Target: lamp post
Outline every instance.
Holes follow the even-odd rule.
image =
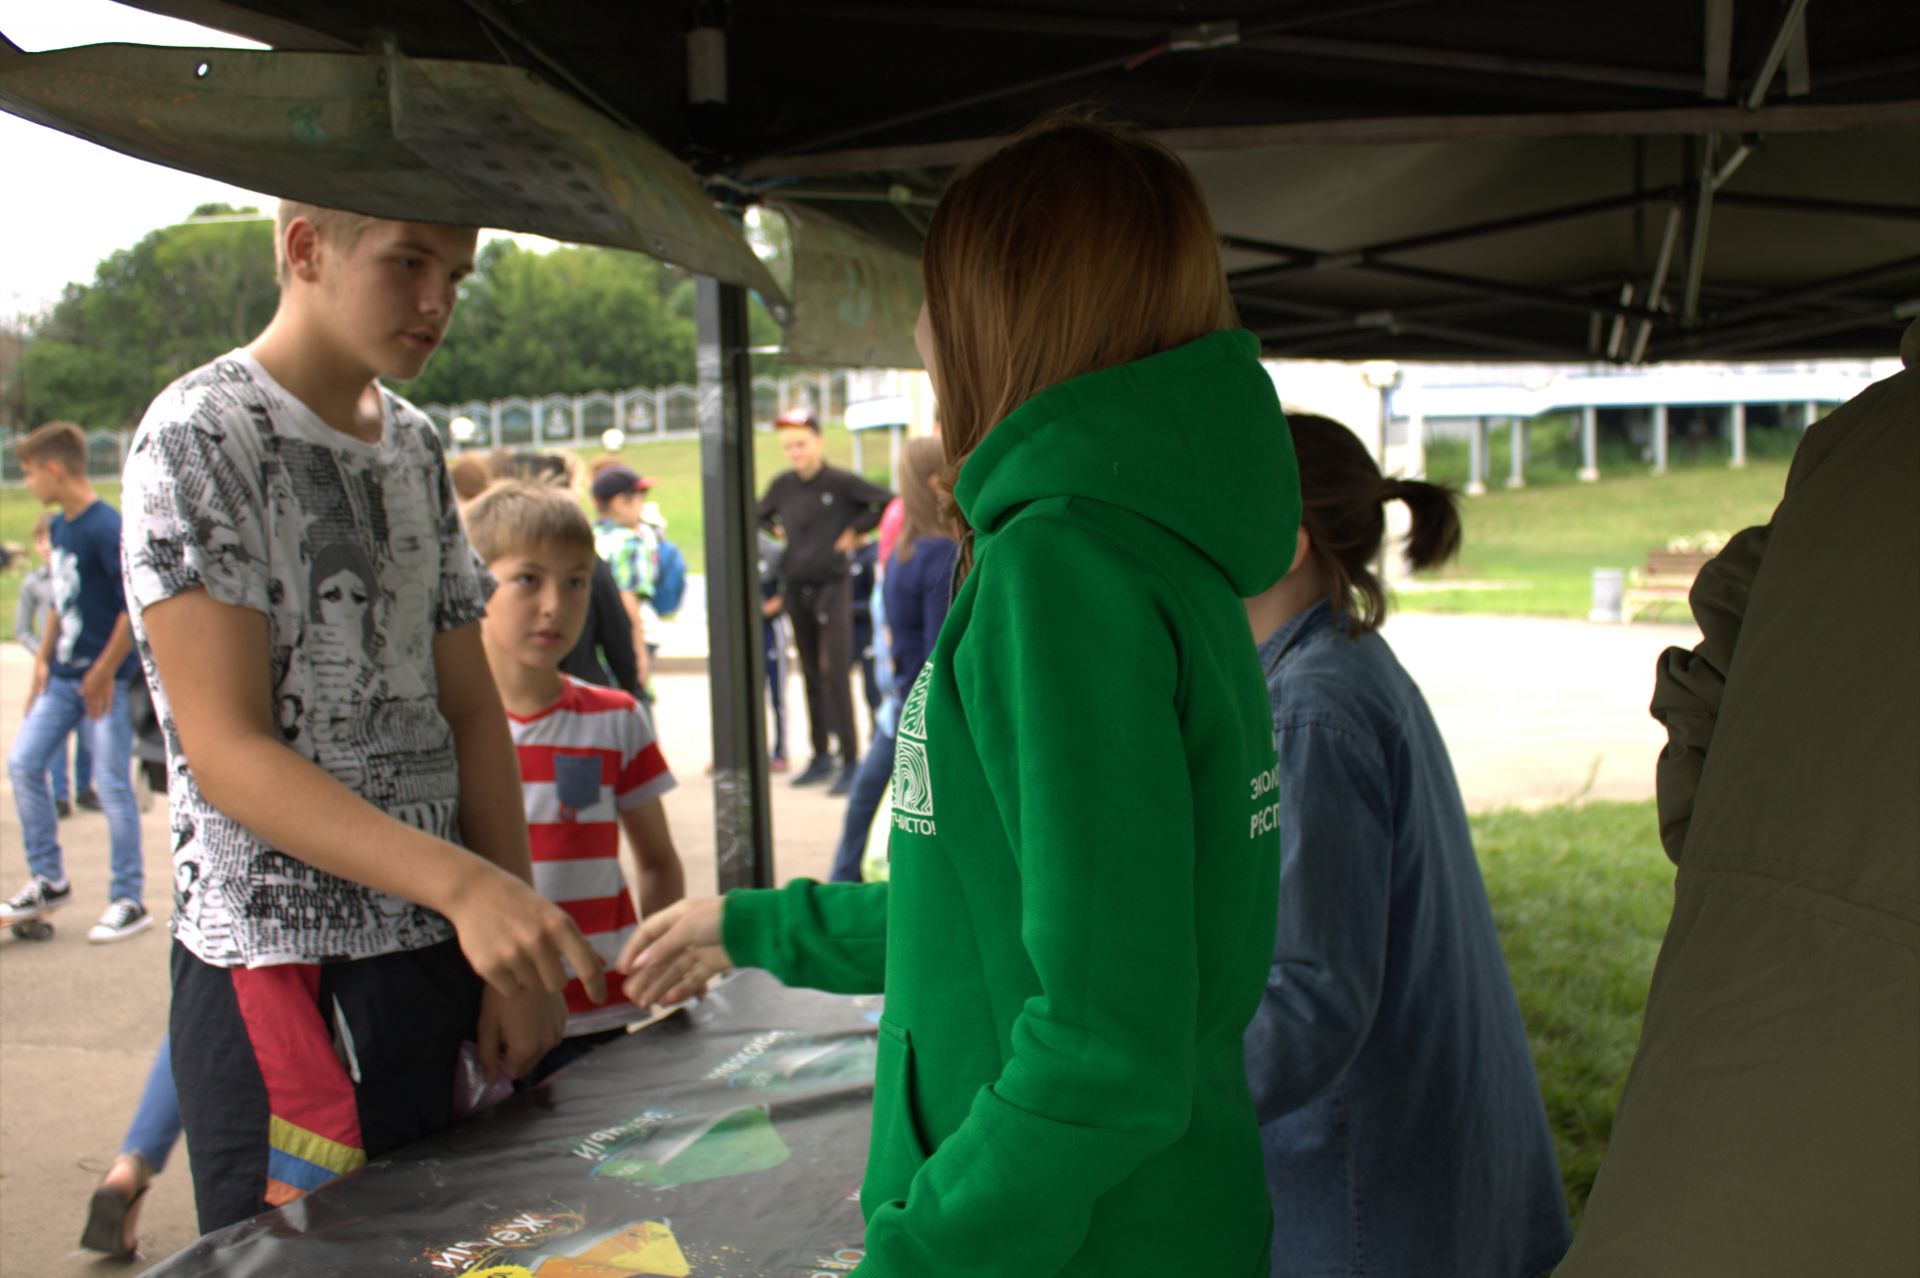
[[[1397,363],[1389,360],[1364,361],[1360,368],[1362,377],[1376,393],[1378,403],[1377,420],[1377,458],[1381,475],[1386,476],[1388,472],[1389,423],[1390,419],[1389,392],[1400,380],[1401,372]],[[1389,535],[1383,538],[1374,565],[1374,570],[1382,580],[1386,580],[1391,560],[1387,546],[1397,541],[1403,530],[1395,529],[1389,525]]]
[[[1389,360],[1364,361],[1359,368],[1365,382],[1376,391],[1378,402],[1377,425],[1377,449],[1376,458],[1383,475],[1387,472],[1387,457],[1390,415],[1389,392],[1400,381],[1401,371],[1396,362]]]

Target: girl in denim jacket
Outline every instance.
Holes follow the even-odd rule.
[[[1274,1209],[1273,1272],[1276,1278],[1365,1275],[1423,1278],[1530,1278],[1555,1266],[1572,1235],[1549,1128],[1520,1015],[1477,866],[1462,801],[1442,738],[1421,693],[1376,631],[1385,616],[1385,593],[1371,566],[1383,545],[1385,502],[1403,500],[1413,513],[1407,555],[1415,568],[1436,565],[1457,552],[1461,531],[1450,491],[1428,483],[1384,478],[1354,433],[1322,417],[1289,416],[1305,505],[1293,566],[1281,582],[1247,603],[1272,703],[1283,852],[1277,938],[1266,994],[1247,1034],[1247,1060]]]

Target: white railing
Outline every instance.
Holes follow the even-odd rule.
[[[686,437],[698,431],[698,391],[693,385],[679,384],[531,398],[522,396],[419,405],[447,440],[474,449],[546,446],[584,446],[601,440],[611,430],[618,430],[626,443]],[[753,420],[763,428],[783,408],[805,403],[824,420],[838,415],[850,398],[858,398],[857,383],[869,370],[820,370],[775,377],[763,375],[753,377]],[[452,423],[463,418],[473,426],[456,433]]]

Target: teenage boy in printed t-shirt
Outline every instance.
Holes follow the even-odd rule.
[[[151,405],[131,447],[124,485],[129,611],[168,747],[175,875],[172,1047],[202,1231],[211,1231],[282,1203],[447,1123],[459,1044],[475,1038],[483,1065],[524,1072],[560,1040],[568,962],[596,995],[602,990],[601,962],[566,913],[534,892],[510,738],[478,634],[483,595],[433,424],[376,379],[417,377],[443,335],[476,244],[473,229],[380,220],[284,201],[275,227],[280,307],[260,338],[176,380]]]
[[[487,658],[508,716],[518,759],[537,890],[571,914],[603,960],[611,963],[640,918],[618,857],[622,830],[635,850],[640,912],[654,913],[684,896],[684,873],[671,838],[661,798],[674,784],[645,710],[627,693],[569,677],[558,668],[583,629],[596,556],[593,531],[581,510],[566,492],[538,485],[508,483],[495,486],[467,509],[468,534],[497,584],[480,627]],[[639,1014],[616,988],[597,999],[576,981],[568,984],[566,1038],[534,1071],[535,1080],[623,1033]]]

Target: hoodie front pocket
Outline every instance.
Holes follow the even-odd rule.
[[[883,1018],[879,1023],[873,1119],[868,1163],[861,1190],[862,1210],[868,1218],[884,1203],[905,1200],[913,1177],[930,1156],[914,1115],[913,1054],[909,1032]]]

